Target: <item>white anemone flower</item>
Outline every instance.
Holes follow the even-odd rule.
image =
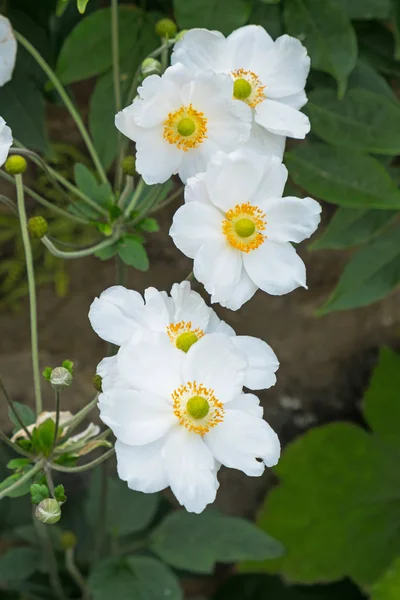
[[[6,123],[2,117],[0,117],[0,168],[5,163],[9,153],[9,151],[12,145],[13,141],[11,129],[6,125]]]
[[[274,42],[262,26],[249,25],[238,29],[226,38],[219,32],[205,29],[193,29],[187,32],[175,46],[172,56],[172,64],[182,63],[195,75],[211,68],[214,72],[230,74],[233,79],[233,97],[252,108],[254,119],[249,144],[256,151],[275,154],[282,157],[285,141],[285,136],[303,139],[310,129],[309,119],[299,109],[306,105],[307,99],[304,90],[310,67],[310,61],[305,48],[298,39],[285,35],[281,36]]]
[[[280,445],[277,435],[262,417],[263,411],[256,396],[242,392],[246,374],[246,359],[226,335],[215,333],[202,337],[188,353],[177,352],[173,345],[158,333],[145,332],[137,334],[118,351],[116,370],[120,383],[115,387],[110,387],[99,396],[100,417],[111,428],[117,439],[115,446],[119,476],[131,489],[147,493],[153,493],[170,487],[181,505],[191,512],[199,513],[214,500],[219,486],[217,473],[221,465],[240,470],[250,476],[261,476],[266,466],[276,465],[280,455]]]
[[[0,15],[0,87],[4,85],[11,80],[13,71],[15,66],[17,50],[17,44],[10,21],[5,17]]]
[[[234,330],[217,316],[197,292],[193,291],[188,280],[179,284],[175,283],[172,287],[170,296],[153,288],[145,289],[144,300],[138,292],[119,286],[114,286],[106,290],[90,306],[89,317],[92,327],[101,338],[115,345],[122,346],[137,332],[157,332],[179,352],[187,352],[203,337],[216,332],[229,336],[235,347],[242,351],[246,357],[247,363],[244,385],[250,389],[256,390],[269,388],[276,383],[276,372],[279,366],[279,362],[271,347],[259,338],[248,336],[237,336]],[[103,379],[103,389],[116,382],[115,357],[103,359],[98,368],[98,372]]]
[[[216,155],[209,165],[206,172],[190,179],[185,189],[185,203],[175,213],[170,233],[177,247],[187,256],[194,259],[194,275],[211,295],[211,300],[236,311],[252,297],[258,288],[272,295],[286,294],[301,286],[306,287],[306,274],[305,265],[290,242],[298,243],[309,237],[316,229],[320,220],[321,206],[312,198],[281,197],[287,178],[287,170],[277,157],[260,156],[246,148],[227,155],[223,153]]]
[[[153,75],[146,78],[138,91],[138,96],[132,104],[116,115],[115,122],[117,128],[126,136],[136,142],[136,168],[147,184],[163,183],[177,172],[184,183],[189,177],[203,171],[212,155],[218,150],[231,151],[249,138],[251,123],[251,111],[245,103],[238,103],[232,99],[232,82],[229,76],[208,71],[195,78],[183,65],[178,64],[167,69],[163,76]]]

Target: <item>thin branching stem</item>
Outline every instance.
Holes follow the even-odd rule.
[[[43,461],[39,461],[26,473],[23,475],[16,481],[8,487],[0,492],[0,500],[5,497],[11,492],[17,490],[20,486],[29,481],[43,468]]]
[[[50,252],[50,253],[59,258],[67,259],[76,259],[93,255],[94,253],[107,247],[115,243],[118,239],[118,235],[114,235],[107,239],[102,241],[95,245],[90,247],[79,250],[73,251],[64,251],[57,248],[50,240],[46,235],[41,240],[42,242]]]
[[[3,381],[0,376],[0,388],[8,405],[14,416],[20,426],[25,432],[29,440],[33,438],[31,434],[24,423],[19,413],[18,409],[12,401],[8,393]]]
[[[66,467],[51,462],[51,468],[56,471],[67,473],[79,473],[84,472],[90,470],[99,465],[105,461],[109,458],[114,455],[115,451],[114,448],[112,448],[106,452],[96,459],[90,462],[80,466],[72,467]]]

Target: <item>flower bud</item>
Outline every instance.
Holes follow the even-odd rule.
[[[93,376],[92,380],[94,388],[100,393],[103,391],[102,388],[102,377],[99,375],[97,374]]]
[[[53,387],[57,389],[61,389],[65,387],[69,387],[71,384],[73,379],[70,371],[63,367],[57,367],[53,369],[50,377],[50,382]]]
[[[50,524],[55,524],[60,520],[61,516],[61,509],[59,504],[56,500],[52,498],[48,498],[40,502],[35,511],[35,515],[37,519],[43,523]]]
[[[71,531],[64,531],[61,537],[61,545],[64,550],[70,549],[75,547],[77,543],[77,536]]]
[[[37,216],[29,219],[28,224],[28,230],[31,237],[36,239],[40,239],[44,237],[47,233],[48,229],[48,224],[45,218],[41,216]]]
[[[141,65],[141,70],[144,77],[146,77],[153,74],[160,74],[162,71],[162,67],[161,63],[157,59],[151,58],[147,58],[145,59],[144,59]]]
[[[136,161],[135,157],[132,155],[127,155],[123,160],[121,165],[123,170],[124,174],[131,176],[135,176],[136,174],[136,168],[135,170]]]
[[[176,35],[177,31],[177,26],[173,20],[165,18],[158,21],[155,26],[155,31],[158,36],[162,38],[172,38]]]
[[[7,161],[5,163],[4,167],[7,173],[11,175],[16,175],[21,174],[25,172],[27,168],[27,162],[23,156],[17,155],[13,155],[8,157]]]

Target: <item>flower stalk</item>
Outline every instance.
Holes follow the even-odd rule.
[[[79,250],[73,251],[63,251],[57,248],[49,238],[45,235],[41,240],[42,242],[50,252],[50,253],[59,258],[66,259],[76,259],[93,255],[94,253],[107,247],[111,245],[116,242],[119,236],[115,234],[109,238],[100,242],[93,246]]]
[[[39,461],[26,473],[20,478],[8,487],[0,492],[0,500],[7,496],[11,492],[16,490],[25,483],[31,480],[43,467],[43,461]]]

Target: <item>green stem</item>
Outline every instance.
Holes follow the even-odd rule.
[[[77,413],[68,421],[64,422],[64,428],[68,428],[68,435],[80,424],[97,404],[98,400],[98,393],[93,400],[87,405]]]
[[[113,455],[115,451],[114,448],[112,448],[106,452],[96,459],[90,462],[80,466],[74,467],[66,467],[51,462],[51,468],[56,471],[68,473],[78,473],[87,471],[99,465],[105,461]]]
[[[55,488],[50,469],[46,467],[45,468],[45,473],[47,484],[51,494],[52,498],[55,499]]]
[[[22,456],[23,456],[32,460],[36,457],[32,455],[28,452],[22,449],[18,444],[14,444],[4,433],[4,432],[0,430],[0,440],[2,441],[14,451]]]
[[[158,212],[163,209],[177,199],[182,194],[183,190],[183,186],[181,186],[163,202],[150,211],[150,214],[154,214]]]
[[[63,590],[59,575],[57,562],[46,525],[38,521],[35,516],[33,516],[34,524],[46,560],[46,564],[51,586],[55,597],[59,600],[67,600]]]
[[[27,194],[35,200],[40,204],[45,207],[59,215],[81,224],[87,225],[89,221],[81,217],[75,215],[63,209],[58,207],[51,202],[45,199],[30,188],[24,184],[23,188],[25,193]],[[10,182],[15,183],[14,177],[1,170],[0,171],[0,176]]]
[[[141,177],[133,195],[129,203],[125,209],[124,214],[127,218],[129,216],[132,211],[135,207],[140,198],[140,197],[145,186],[145,182]]]
[[[107,183],[107,177],[96,150],[80,115],[57,76],[40,54],[24,36],[14,30],[14,33],[17,40],[31,55],[46,74],[49,79],[56,89],[76,124],[91,156],[100,178],[103,183]]]
[[[108,492],[108,479],[105,465],[102,466],[101,473],[101,485],[99,501],[99,507],[94,547],[93,564],[97,563],[101,555],[105,536],[105,528],[107,512]]]
[[[82,594],[82,598],[85,599],[89,598],[89,591],[86,585],[86,581],[80,572],[76,564],[75,559],[75,553],[74,548],[68,548],[65,552],[65,563],[66,569],[70,575],[73,580],[79,588]]]
[[[60,415],[61,396],[61,392],[60,389],[55,389],[55,397],[56,413],[55,426],[53,442],[53,451],[55,447],[57,442],[59,429]]]
[[[44,462],[40,461],[34,466],[26,473],[19,479],[7,488],[0,492],[0,500],[5,497],[11,492],[17,489],[23,484],[30,480],[41,470]]]
[[[118,0],[111,0],[111,28],[113,71],[114,97],[115,99],[115,110],[117,114],[120,111],[122,107],[120,70],[119,47],[119,27]],[[119,192],[121,188],[123,175],[121,162],[117,161],[116,170],[115,190]],[[118,148],[120,147],[122,138],[120,132],[118,132]]]
[[[31,247],[28,230],[24,199],[24,192],[22,175],[16,175],[15,179],[17,191],[17,202],[23,243],[24,247],[26,263],[29,293],[30,313],[31,339],[32,362],[34,386],[36,410],[37,417],[42,411],[41,383],[39,365],[38,337],[37,326],[37,319],[36,296],[35,281],[32,252]]]
[[[59,258],[68,259],[75,259],[90,256],[99,250],[101,250],[113,244],[118,238],[118,236],[113,236],[91,247],[80,250],[74,251],[63,251],[57,248],[50,240],[46,235],[41,240],[42,242],[53,255]]]
[[[166,36],[163,40],[163,44],[161,50],[161,63],[163,72],[165,71],[168,65],[168,55],[169,43],[168,45],[169,40]]]
[[[18,410],[12,401],[2,380],[0,376],[0,388],[3,394],[10,409],[11,410],[20,426],[25,432],[28,438],[28,439],[32,439],[31,434],[24,423],[20,415]]]

